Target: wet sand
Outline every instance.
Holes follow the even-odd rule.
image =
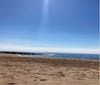
[[[14,55],[0,54],[0,85],[99,85],[99,61],[84,60],[80,60],[64,59],[59,59],[41,58],[32,58],[20,57],[16,55]]]

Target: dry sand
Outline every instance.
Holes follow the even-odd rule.
[[[36,58],[31,58],[19,57],[16,55],[12,55],[0,54],[0,85],[99,85],[99,61],[94,61],[80,60],[62,59],[54,59]]]

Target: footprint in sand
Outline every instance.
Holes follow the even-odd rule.
[[[15,83],[8,83],[8,85],[15,85]]]
[[[40,81],[47,81],[47,79],[40,79]]]

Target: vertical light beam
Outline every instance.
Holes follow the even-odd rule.
[[[43,5],[41,18],[41,23],[40,21],[41,27],[45,28],[47,26],[48,22],[49,10],[49,0],[43,0]]]

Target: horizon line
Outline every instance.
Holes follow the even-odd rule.
[[[75,53],[88,54],[100,54],[99,49],[100,51],[99,47],[98,49],[88,48],[61,48],[47,47],[37,47],[22,45],[10,45],[4,44],[0,44],[0,51],[14,51],[27,52],[52,52],[57,53],[55,52],[64,53]]]

